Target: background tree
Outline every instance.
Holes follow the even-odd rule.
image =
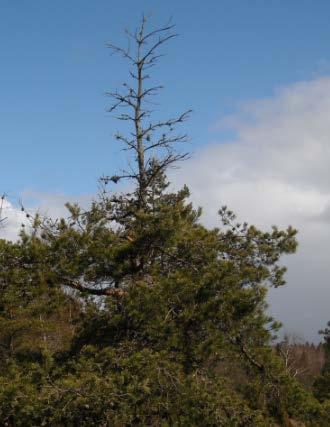
[[[324,330],[319,332],[323,335],[324,341],[323,346],[325,354],[325,362],[322,371],[321,375],[316,380],[314,384],[315,389],[315,393],[318,399],[322,401],[327,401],[330,408],[330,322],[328,322],[328,327]]]

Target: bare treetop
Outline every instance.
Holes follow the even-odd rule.
[[[107,92],[107,95],[114,100],[108,112],[118,111],[116,118],[131,124],[132,128],[126,135],[119,133],[115,135],[116,139],[124,145],[125,149],[134,151],[136,165],[128,171],[124,171],[121,175],[101,178],[105,183],[112,181],[116,183],[123,178],[135,179],[138,185],[139,201],[143,204],[149,188],[160,173],[164,172],[168,167],[181,160],[186,159],[188,154],[176,151],[175,145],[187,141],[187,135],[175,133],[175,126],[185,121],[191,110],[186,111],[174,117],[159,121],[153,121],[151,117],[153,112],[150,108],[152,98],[162,89],[162,85],[147,86],[146,82],[150,77],[149,71],[164,54],[159,51],[165,43],[177,36],[173,31],[175,25],[169,24],[149,32],[146,29],[147,19],[143,17],[139,28],[133,33],[127,30],[125,31],[128,38],[128,45],[125,49],[108,42],[108,47],[114,52],[127,59],[130,64],[129,74],[130,82],[124,83],[122,91]]]

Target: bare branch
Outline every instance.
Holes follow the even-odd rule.
[[[155,52],[155,50],[163,44],[170,40],[170,39],[174,38],[178,36],[178,34],[171,34],[167,36],[162,38],[160,37],[158,41],[150,48],[140,61],[142,63],[146,63],[146,61],[151,55],[152,57],[153,52]]]
[[[129,51],[129,47],[128,49],[124,49],[120,47],[110,43],[107,43],[107,47],[113,51],[113,52],[121,55],[125,58],[129,59],[132,63],[136,63],[135,62],[134,58],[130,55]]]
[[[175,27],[175,25],[169,25],[152,31],[147,34],[142,38],[141,42],[144,43],[150,38],[151,38],[159,34],[161,34],[165,32],[169,32],[173,30]]]
[[[72,289],[78,290],[78,291],[92,295],[103,296],[122,297],[126,295],[127,293],[126,291],[120,288],[111,287],[96,289],[98,288],[93,288],[82,285],[79,281],[76,281],[69,279],[67,280],[66,280],[64,285],[69,287]]]
[[[143,136],[158,129],[165,127],[171,128],[177,124],[184,122],[188,117],[192,110],[187,110],[179,116],[175,118],[168,119],[168,120],[155,123],[150,123],[142,132]]]
[[[171,137],[166,137],[168,136],[164,135],[158,140],[154,143],[150,145],[145,148],[145,152],[155,148],[170,148],[173,143],[182,142],[187,142],[187,135],[185,134],[183,135],[179,135]]]

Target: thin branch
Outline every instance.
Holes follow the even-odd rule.
[[[105,296],[122,297],[126,295],[127,295],[127,291],[124,290],[119,288],[110,287],[98,289],[82,285],[80,282],[68,279],[67,278],[64,285],[81,292],[91,294],[89,295]]]
[[[182,142],[187,142],[187,135],[185,134],[186,135],[177,136],[171,137],[173,138],[163,136],[162,138],[161,138],[156,142],[151,145],[147,146],[145,149],[146,152],[152,149],[157,148],[169,148],[173,143]]]
[[[153,53],[156,49],[169,40],[178,36],[178,34],[171,34],[167,36],[159,39],[148,51],[139,62],[144,63]]]
[[[148,39],[153,37],[158,34],[171,31],[172,30],[175,28],[175,25],[169,25],[152,31],[145,35],[141,40],[142,43],[145,43],[147,40]]]
[[[150,123],[142,132],[143,136],[158,129],[165,127],[170,127],[170,128],[176,125],[177,124],[184,122],[188,117],[192,110],[187,110],[176,118],[172,118],[167,120],[154,123]]]
[[[123,57],[128,59],[133,63],[135,63],[135,61],[133,57],[131,56],[129,52],[129,47],[128,49],[124,49],[111,43],[108,43],[105,45],[115,53],[122,55]]]

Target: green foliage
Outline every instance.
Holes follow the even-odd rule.
[[[27,287],[33,293],[24,305],[18,305],[11,320],[14,327],[28,320],[29,334],[22,340],[28,348],[38,350],[34,357],[13,353],[6,360],[1,379],[0,421],[12,425],[65,425],[200,425],[269,426],[289,415],[306,420],[322,413],[321,406],[303,391],[295,381],[289,377],[271,349],[272,333],[279,326],[265,312],[267,287],[282,285],[284,269],[278,266],[280,254],[295,251],[295,230],[263,232],[245,224],[238,226],[232,213],[223,208],[220,212],[223,225],[221,229],[208,230],[199,222],[200,214],[186,201],[189,192],[185,189],[177,193],[155,192],[150,196],[147,210],[136,208],[134,197],[130,200],[104,196],[85,213],[71,206],[71,219],[44,226],[15,244],[3,242],[7,279],[7,286],[3,296],[8,312],[19,299],[17,292]],[[41,311],[53,327],[64,320],[60,310],[74,297],[63,291],[66,284],[83,283],[83,291],[76,297],[75,330],[70,346],[43,347],[38,322]],[[105,287],[122,291],[113,295],[92,297]],[[229,367],[242,375],[239,381],[224,371]],[[120,226],[110,227],[114,211]],[[39,336],[39,341],[31,342],[33,333]],[[9,260],[20,258],[18,265]]]
[[[55,351],[68,346],[73,334],[73,327],[72,320],[74,313],[79,312],[79,302],[63,292],[60,286],[49,286],[49,277],[53,274],[45,267],[48,263],[44,246],[39,240],[33,237],[23,236],[21,243],[15,243],[0,241],[0,254],[1,260],[0,283],[0,360],[19,354],[30,354],[31,357],[42,349],[48,348]]]

